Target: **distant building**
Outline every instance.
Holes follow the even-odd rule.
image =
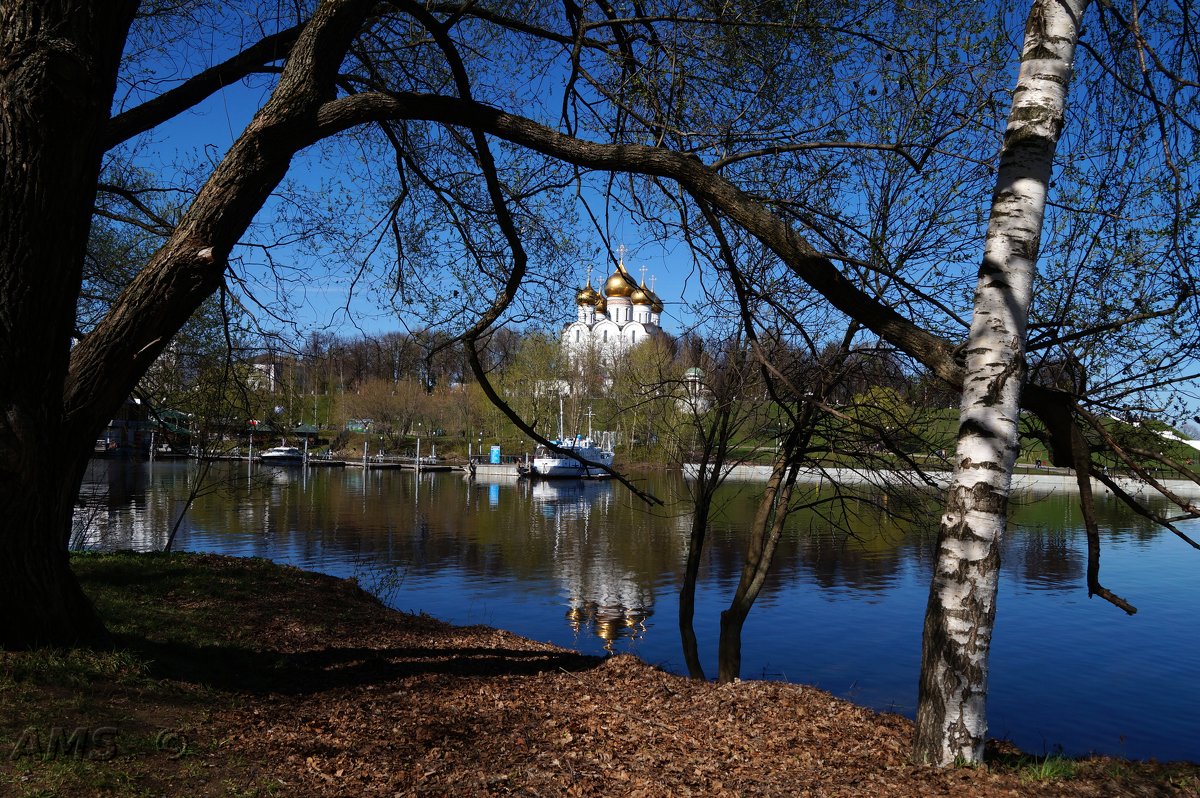
[[[704,382],[705,376],[703,371],[697,367],[691,367],[684,372],[683,381],[684,395],[676,400],[676,407],[680,412],[689,413],[693,415],[702,415],[708,411],[712,404],[711,394]]]
[[[602,292],[592,288],[590,276],[586,286],[576,292],[577,319],[566,325],[562,334],[562,344],[572,362],[579,363],[590,351],[598,353],[602,363],[611,364],[631,348],[649,339],[663,334],[660,325],[660,316],[665,306],[653,291],[645,286],[644,275],[640,286],[624,267],[623,250],[617,269],[605,282]]]
[[[251,370],[246,379],[247,386],[253,389],[267,391],[274,393],[276,388],[277,380],[277,366],[273,359],[264,356],[255,359],[251,364]]]

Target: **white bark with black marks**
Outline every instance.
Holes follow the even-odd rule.
[[[937,765],[982,761],[987,728],[986,709],[988,658],[996,609],[1000,542],[1004,534],[1011,477],[1019,446],[1018,423],[1021,390],[1025,375],[1026,329],[1052,162],[1064,119],[1066,98],[1085,0],[1036,0],[1028,17],[1020,70],[1006,130],[965,355],[965,370],[955,468],[940,527],[937,557],[925,620],[914,758]]]

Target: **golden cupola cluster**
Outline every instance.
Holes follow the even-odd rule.
[[[609,298],[626,298],[634,305],[650,306],[654,313],[661,313],[665,306],[653,290],[647,287],[644,279],[638,284],[621,262],[613,273],[604,283],[603,292],[593,288],[590,277],[585,287],[575,293],[576,304],[582,307],[591,306],[601,313],[606,312]]]
[[[615,270],[599,283],[594,283],[590,269],[585,286],[572,291],[576,306],[575,320],[563,326],[561,342],[568,357],[578,365],[588,353],[599,353],[606,358],[615,358],[650,338],[661,335],[660,316],[665,306],[653,290],[653,277],[647,284],[646,267],[641,267],[641,281],[636,281],[625,266],[623,245]]]
[[[631,304],[638,305],[651,305],[652,301],[650,297],[649,292],[643,281],[640,286],[631,293],[630,298]]]
[[[657,313],[662,313],[662,300],[653,291],[646,287],[646,280],[642,280],[642,282],[629,296],[629,301],[631,305],[650,305],[650,311]]]
[[[663,304],[658,296],[651,289],[647,287],[643,278],[639,286],[630,295],[630,302],[634,305],[651,306],[652,313],[661,313],[664,308]]]

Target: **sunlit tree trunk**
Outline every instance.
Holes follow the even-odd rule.
[[[937,556],[925,618],[914,758],[939,765],[982,760],[985,739],[988,657],[996,609],[1000,543],[1005,527],[1012,471],[1018,450],[1018,420],[1020,393],[1025,374],[1026,327],[1053,158],[1062,126],[1074,50],[1087,0],[1036,0],[1028,17],[1020,69],[1003,145],[968,341],[955,467],[940,527]]]

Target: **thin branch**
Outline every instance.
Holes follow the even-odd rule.
[[[725,167],[745,160],[799,151],[836,149],[855,150],[872,150],[898,153],[918,174],[922,168],[921,164],[912,156],[903,144],[833,141],[820,141],[778,145],[729,155],[719,159],[711,165],[713,169],[719,170]]]
[[[117,115],[110,120],[101,145],[105,151],[157,126],[199,103],[229,85],[257,71],[265,65],[283,58],[288,54],[307,23],[302,23],[264,38],[222,63],[201,72],[169,91]]]

